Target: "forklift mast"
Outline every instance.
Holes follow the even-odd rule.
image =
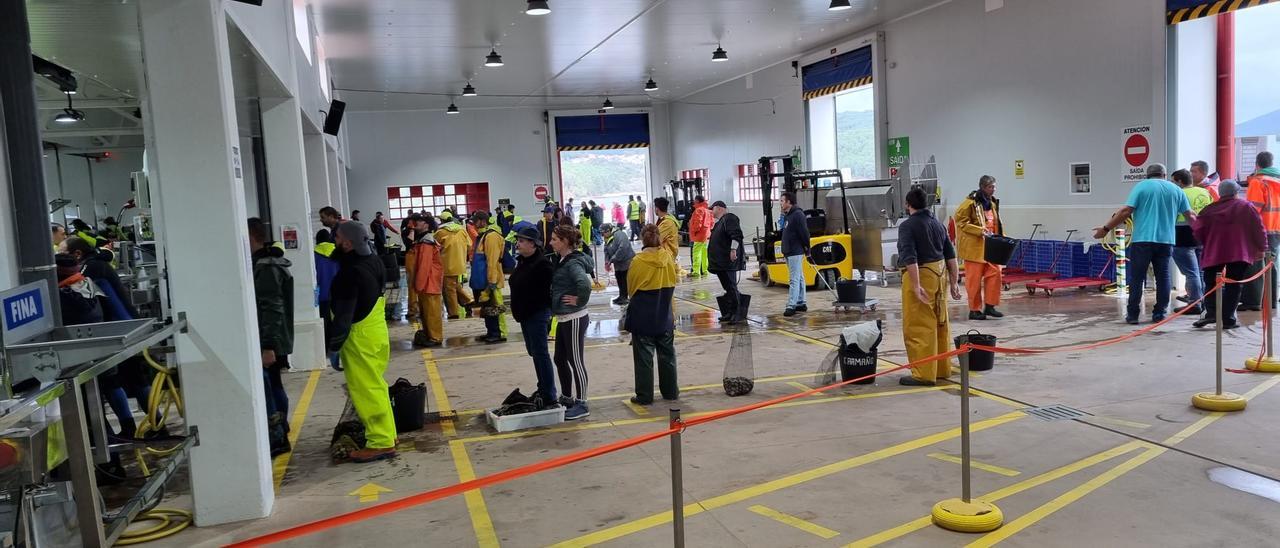
[[[782,187],[783,192],[795,192],[795,180],[789,176],[794,168],[793,155],[766,157],[759,158],[757,171],[760,178],[761,188],[761,201],[764,218],[764,239],[758,242],[756,251],[760,261],[770,263],[775,262],[774,246],[781,239],[774,224],[772,196],[776,178],[783,178]],[[773,170],[773,161],[780,161],[782,169],[777,174]]]

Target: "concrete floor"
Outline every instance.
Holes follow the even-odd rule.
[[[988,392],[972,398],[974,495],[996,500],[1006,516],[1005,527],[987,536],[947,532],[928,523],[931,505],[960,494],[958,391],[951,386],[907,389],[891,373],[873,386],[846,387],[691,428],[682,435],[688,546],[943,546],[1005,544],[1016,546],[1271,546],[1280,533],[1276,515],[1280,484],[1245,475],[1253,494],[1212,481],[1229,465],[1280,478],[1280,425],[1270,418],[1280,412],[1279,376],[1226,373],[1226,389],[1253,397],[1246,412],[1227,416],[1198,411],[1188,405],[1192,393],[1213,388],[1213,333],[1182,318],[1146,336],[1097,350],[1029,356],[998,356],[996,369],[977,375],[973,386]],[[484,329],[479,319],[449,322],[447,347],[424,352],[410,348],[411,326],[402,322],[392,327],[393,354],[387,377],[428,383],[430,411],[457,410],[459,421],[401,435],[400,457],[368,465],[330,464],[326,448],[345,401],[341,375],[330,370],[287,375],[298,439],[293,454],[275,461],[282,473],[274,515],[256,522],[192,529],[157,546],[212,546],[371,506],[375,496],[357,496],[363,486],[383,502],[663,428],[667,401],[643,409],[630,406],[632,371],[628,337],[616,331],[620,310],[607,304],[617,288],[594,295],[586,360],[590,371],[591,418],[558,427],[496,435],[475,410],[495,405],[516,386],[530,393],[535,377],[517,334],[504,345],[486,346],[469,342]],[[598,543],[616,546],[661,546],[671,544],[669,442],[664,439],[539,474],[283,543],[298,546],[577,546]],[[786,291],[745,280],[742,287],[755,297],[750,328],[757,385],[753,394],[731,400],[719,387],[734,330],[720,328],[711,309],[719,285],[711,279],[682,282],[677,290],[679,376],[685,389],[675,406],[687,414],[730,408],[799,391],[812,384],[841,327],[860,320],[857,313],[832,313],[827,290],[809,290],[810,311],[792,318],[781,317]],[[968,321],[963,304],[951,304],[954,334],[973,328],[998,335],[1002,345],[1039,348],[1098,341],[1127,333],[1118,298],[1092,291],[1067,290],[1031,297],[1019,287],[1005,294],[1005,320]],[[880,309],[861,318],[886,320],[882,359],[903,363],[899,288],[869,287],[869,297],[881,299]],[[1033,405],[1064,404],[1089,413],[1093,424],[1168,445],[1165,449],[1076,421],[1045,422],[1017,411],[1025,406],[995,394]],[[1224,353],[1227,367],[1238,368],[1259,346],[1258,313],[1242,313],[1243,328],[1226,333]],[[176,492],[165,506],[190,507],[185,494]]]

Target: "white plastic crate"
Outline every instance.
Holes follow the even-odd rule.
[[[556,408],[514,415],[500,416],[495,414],[493,409],[486,410],[486,414],[489,425],[499,433],[560,424],[564,421],[565,407],[557,407]]]

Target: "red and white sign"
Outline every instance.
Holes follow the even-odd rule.
[[[1151,146],[1150,141],[1151,127],[1147,125],[1128,127],[1123,130],[1123,143],[1122,156],[1124,161],[1122,172],[1122,180],[1127,183],[1140,181],[1145,178],[1145,168],[1151,156]]]
[[[534,198],[539,202],[544,202],[548,198],[549,194],[549,187],[544,184],[534,184],[533,191]]]

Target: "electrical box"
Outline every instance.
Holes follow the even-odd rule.
[[[1070,194],[1089,194],[1091,191],[1091,167],[1089,163],[1072,163],[1069,165],[1070,177]]]

